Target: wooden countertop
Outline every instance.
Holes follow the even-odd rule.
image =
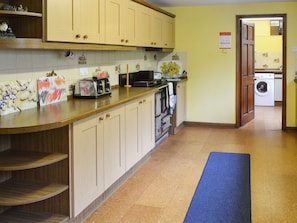
[[[255,71],[254,69],[255,73],[270,73],[281,74],[284,72],[282,70],[276,69],[255,69]]]
[[[48,130],[65,126],[69,124],[92,115],[102,112],[135,99],[154,93],[159,89],[155,88],[145,88],[137,87],[129,88],[119,87],[112,90],[112,95],[103,97],[98,99],[73,99],[66,101],[40,107],[34,109],[30,109],[0,117],[0,134],[12,134],[27,133]]]

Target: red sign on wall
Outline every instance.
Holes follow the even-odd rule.
[[[220,32],[219,35],[220,39],[219,37],[219,48],[222,49],[231,49],[231,32]]]

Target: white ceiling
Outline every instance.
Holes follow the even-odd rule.
[[[185,6],[204,5],[225,4],[234,4],[251,3],[270,2],[297,2],[297,0],[145,0],[148,2],[160,7],[164,7],[181,6]]]

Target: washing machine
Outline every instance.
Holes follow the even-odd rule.
[[[255,105],[258,106],[273,106],[275,105],[274,96],[274,73],[255,73]]]

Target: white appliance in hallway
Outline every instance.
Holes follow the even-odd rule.
[[[255,73],[255,105],[258,106],[273,106],[275,105],[274,96],[274,73]]]
[[[275,80],[274,85],[275,83],[275,101],[280,102],[282,101],[282,88],[283,74],[275,74],[274,76]]]

